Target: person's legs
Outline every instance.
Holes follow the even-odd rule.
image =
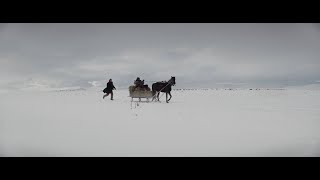
[[[111,90],[111,100],[113,100],[113,92]]]
[[[103,99],[109,95],[109,93],[106,93],[103,97]]]

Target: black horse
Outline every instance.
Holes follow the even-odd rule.
[[[175,79],[176,78],[171,76],[171,78],[167,83],[166,81],[162,82],[157,82],[152,84],[152,88],[153,96],[152,102],[157,97],[158,102],[159,100],[159,96],[160,92],[162,92],[166,93],[166,102],[168,103],[170,100],[172,96],[170,92],[172,91],[171,86],[174,86],[176,84]],[[168,98],[168,93],[170,96],[169,100]]]

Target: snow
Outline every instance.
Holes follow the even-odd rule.
[[[165,103],[165,94],[161,98],[162,102],[135,102],[131,103],[128,90],[114,90],[114,101],[110,101],[110,96],[102,99],[103,94],[99,88],[82,89],[78,88],[68,88],[61,91],[1,91],[0,96],[0,156],[320,156],[320,91],[314,90],[298,90],[292,89],[278,90],[270,89],[252,90],[244,89],[236,90],[214,89],[173,90],[170,103]]]

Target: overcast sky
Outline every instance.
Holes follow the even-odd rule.
[[[8,87],[32,80],[58,87],[67,86],[77,86],[86,87],[91,86],[90,82],[96,81],[105,84],[109,77],[113,79],[116,87],[127,87],[132,84],[134,79],[139,76],[150,84],[154,81],[168,80],[172,76],[176,77],[177,87],[216,87],[233,85],[242,86],[277,87],[291,85],[301,85],[320,82],[320,24],[231,24],[203,24],[199,23],[191,24],[161,24],[139,24],[122,23],[116,24],[37,24],[0,24],[0,87]]]

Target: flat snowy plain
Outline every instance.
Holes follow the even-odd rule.
[[[269,90],[265,89],[257,90],[244,89],[240,90],[210,89],[184,90],[175,90],[171,92],[173,96],[169,104],[165,102],[165,94],[161,98],[161,102],[149,102],[131,103],[128,90],[114,90],[115,101],[111,101],[109,97],[102,99],[103,93],[98,89],[86,89],[55,91],[17,91],[11,92],[1,91],[0,96],[0,156],[122,156],[206,156],[320,156],[320,90],[307,90],[281,89]]]

